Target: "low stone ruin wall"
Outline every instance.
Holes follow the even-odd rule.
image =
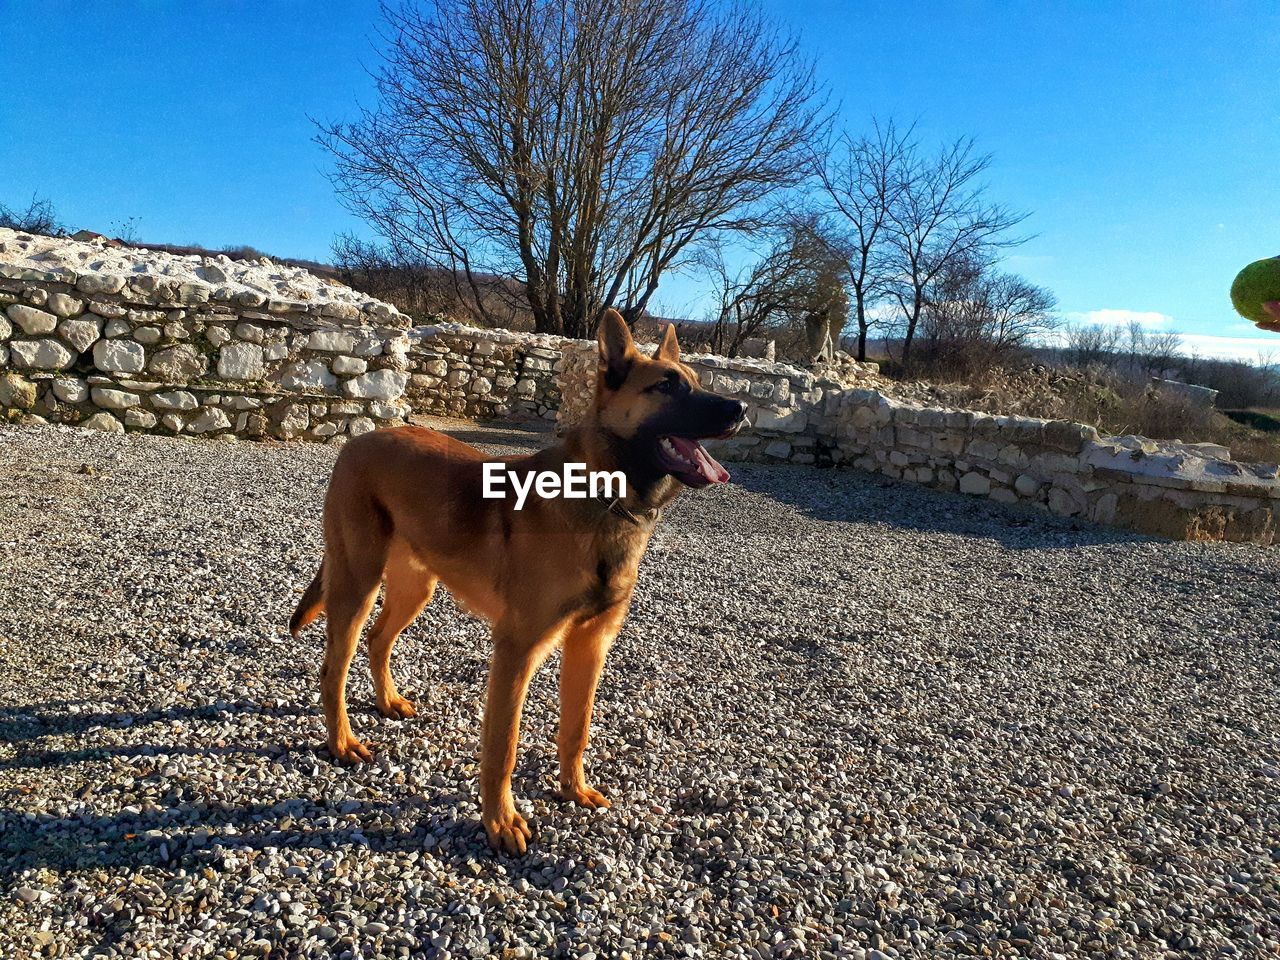
[[[28,417],[113,431],[129,430],[256,438],[330,440],[405,421],[411,410],[448,416],[556,419],[560,401],[559,379],[564,342],[556,338],[477,330],[449,323],[406,329],[375,323],[399,316],[335,316],[304,304],[255,304],[256,310],[234,301],[192,303],[149,296],[129,287],[90,292],[54,276],[9,277],[0,263],[0,417]]]
[[[708,389],[746,401],[753,426],[729,441],[709,445],[731,460],[845,466],[1004,503],[1026,503],[1057,514],[1177,539],[1220,540],[1272,544],[1280,521],[1280,485],[1276,465],[1235,463],[1224,446],[1159,442],[1137,437],[1100,437],[1093,427],[1078,423],[917,406],[874,391],[818,378],[804,370],[784,364],[696,355],[683,357]],[[562,421],[567,424],[579,419],[589,403],[595,375],[594,344],[567,345],[562,380]]]
[[[388,324],[405,321],[391,309],[363,312],[344,304],[281,301],[242,293],[220,300],[208,290],[141,287],[122,276],[44,274],[0,265],[0,412],[113,431],[132,429],[177,434],[318,439],[358,434],[382,425],[404,422],[410,408],[403,398],[408,380],[406,332]]]
[[[211,258],[185,258],[178,276],[106,272],[89,262],[84,270],[34,267],[38,242],[0,230],[0,417],[197,436],[340,440],[382,426],[403,422],[411,412],[474,417],[557,419],[562,429],[580,420],[592,400],[597,364],[595,343],[442,324],[412,328],[394,308],[295,271],[276,273],[267,261],[248,267]],[[856,385],[861,368],[850,364],[835,381],[783,363],[687,354],[705,387],[747,402],[752,427],[717,446],[726,459],[857,468],[916,483],[1174,538],[1273,543],[1280,514],[1280,483],[1275,465],[1239,464],[1217,445],[1155,442],[1137,437],[1101,437],[1086,424],[917,406]],[[301,300],[254,288],[263,276],[279,278],[278,287],[300,293]],[[14,237],[26,260],[4,262]]]
[[[129,429],[194,435],[325,439],[361,433],[381,425],[403,422],[411,408],[403,397],[408,383],[408,320],[393,307],[303,270],[264,259],[233,261],[224,256],[189,256],[125,247],[102,238],[85,241],[0,230],[0,416],[32,418],[115,431]]]
[[[504,330],[480,330],[453,323],[414,327],[410,332],[408,354],[410,375],[406,397],[418,412],[452,416],[556,420],[561,400],[559,378],[566,346],[575,342],[538,334],[519,334]]]

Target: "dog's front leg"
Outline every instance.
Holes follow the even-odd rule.
[[[482,739],[481,778],[482,820],[491,845],[513,854],[524,854],[532,834],[524,818],[516,811],[511,791],[511,779],[515,764],[522,710],[530,681],[551,648],[553,637],[537,632],[531,637],[527,631],[515,630],[501,624],[495,627]]]
[[[561,796],[586,808],[607,808],[611,804],[603,794],[589,785],[585,778],[583,757],[589,738],[589,730],[597,685],[609,649],[626,615],[628,603],[623,601],[586,622],[570,628],[565,637],[562,656],[560,686],[560,723],[558,741]]]

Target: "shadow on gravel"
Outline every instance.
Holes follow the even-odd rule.
[[[410,795],[398,803],[360,802],[343,815],[300,798],[270,804],[196,804],[180,802],[158,810],[112,814],[83,813],[75,816],[33,815],[8,807],[0,807],[0,884],[8,884],[24,871],[37,867],[69,872],[105,868],[133,870],[149,866],[170,869],[221,868],[228,858],[272,847],[287,857],[288,851],[345,850],[358,848],[387,853],[421,853],[508,885],[522,879],[537,888],[548,888],[556,876],[571,883],[587,877],[587,867],[577,862],[566,873],[561,856],[537,847],[525,858],[502,857],[491,852],[478,819],[456,817],[459,796],[446,790],[435,796]],[[285,871],[313,877],[317,868],[314,854]],[[406,826],[387,826],[398,819]]]
[[[742,488],[791,506],[815,520],[885,525],[914,532],[947,534],[995,540],[1008,549],[1031,550],[1059,549],[1112,544],[1163,542],[1155,538],[1081,521],[1060,518],[1028,506],[1004,505],[960,494],[941,491],[846,469],[822,469],[784,465],[764,467],[756,464],[734,463],[733,482]]]
[[[23,706],[0,707],[0,741],[11,743],[40,737],[82,733],[94,727],[125,728],[175,720],[212,719],[239,714],[258,713],[280,716],[310,716],[314,710],[290,706],[268,708],[250,701],[218,702],[189,706],[161,708],[139,711],[104,712],[98,709],[84,712],[73,712],[71,708],[81,706],[85,701],[48,701],[40,703]],[[0,762],[0,768],[15,765],[11,762]]]
[[[186,747],[157,742],[133,742],[126,744],[82,748],[67,750],[54,750],[25,752],[14,758],[0,761],[0,770],[41,769],[109,759],[113,757],[162,756],[200,756],[227,757],[242,755],[277,758],[292,751],[283,746],[261,747],[242,745]],[[311,751],[322,757],[320,750]]]
[[[393,853],[424,852],[459,869],[489,874],[495,882],[512,883],[522,878],[534,887],[547,887],[557,875],[571,882],[586,873],[580,865],[566,872],[559,854],[539,849],[519,861],[492,854],[478,819],[460,812],[460,804],[474,798],[446,788],[430,794],[414,793],[389,801],[353,801],[336,810],[302,796],[271,803],[190,801],[191,786],[178,781],[157,806],[131,807],[117,813],[98,813],[93,782],[61,801],[81,811],[61,815],[0,804],[0,887],[9,883],[28,868],[60,870],[219,867],[227,858],[270,847],[282,850],[366,850]],[[110,712],[97,707],[73,714],[87,701],[65,700],[0,708],[0,740],[13,746],[18,754],[0,761],[0,770],[37,770],[116,758],[150,758],[158,766],[174,755],[216,757],[257,756],[280,760],[291,754],[324,765],[332,762],[323,746],[246,743],[186,745],[158,741],[142,733],[148,725],[178,720],[213,720],[253,713],[300,717],[313,715],[315,708],[269,707],[246,701]],[[90,735],[99,728],[139,730],[139,740],[123,744],[76,745],[69,749],[40,749],[36,741],[44,737]],[[6,791],[9,796],[26,792],[20,787]]]

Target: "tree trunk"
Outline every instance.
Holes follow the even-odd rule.
[[[912,311],[908,314],[908,321],[905,333],[901,362],[904,368],[909,364],[911,349],[921,313],[924,297],[924,290],[922,285],[916,285],[913,291]]]
[[[856,292],[856,308],[858,332],[857,337],[856,359],[860,362],[866,362],[866,348],[868,329],[865,313],[864,299],[861,292]]]
[[[918,315],[910,317],[906,331],[901,357],[901,364],[905,368],[909,365],[911,350],[918,320]]]
[[[562,313],[562,328],[558,333],[563,336],[573,339],[585,339],[589,337],[592,320],[589,298],[584,291],[579,291],[575,296],[566,300]]]

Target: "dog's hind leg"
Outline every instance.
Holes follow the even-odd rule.
[[[386,555],[386,536],[368,528],[354,550],[339,538],[332,538],[324,567],[325,577],[324,592],[327,620],[327,642],[321,674],[321,686],[328,736],[328,746],[335,759],[341,762],[354,763],[373,759],[370,750],[353,735],[346,708],[345,691],[348,672],[361,632],[375,602]]]
[[[393,646],[400,635],[431,601],[438,581],[437,577],[422,567],[404,542],[398,539],[392,542],[384,573],[385,587],[381,611],[368,638],[370,664],[378,712],[391,719],[406,719],[415,716],[416,712],[409,700],[400,695],[390,671],[390,662]]]

